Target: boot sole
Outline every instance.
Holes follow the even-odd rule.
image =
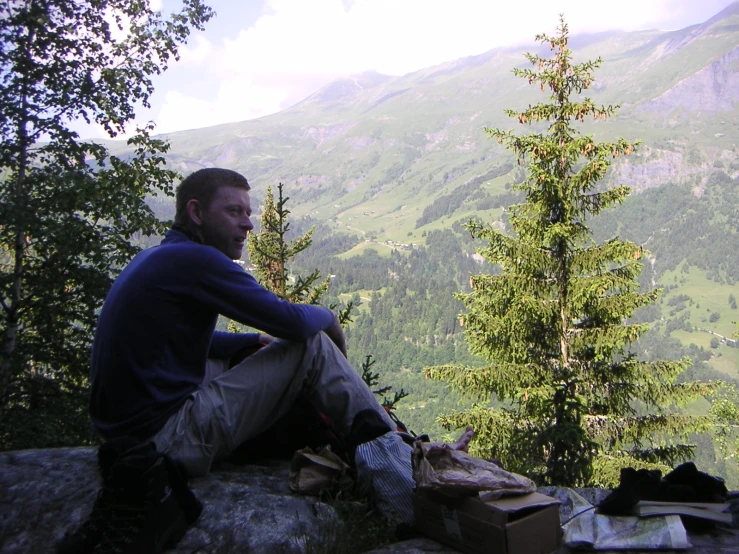
[[[180,514],[173,526],[171,533],[165,539],[162,547],[157,549],[156,552],[161,552],[164,550],[174,549],[179,542],[186,533],[189,527],[185,518],[184,514]]]

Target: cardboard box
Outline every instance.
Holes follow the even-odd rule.
[[[413,497],[415,525],[419,531],[432,538],[468,554],[549,554],[559,547],[561,534],[559,515],[559,500],[537,493],[505,498],[494,501],[483,502],[477,497],[454,497],[427,490],[418,490]]]

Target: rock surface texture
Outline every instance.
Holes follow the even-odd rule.
[[[338,525],[333,508],[312,498],[293,495],[289,489],[287,463],[280,462],[266,465],[232,466],[224,464],[207,477],[193,481],[190,486],[204,506],[203,513],[194,527],[189,530],[172,553],[222,553],[241,552],[288,553],[304,551],[307,543],[319,540]],[[0,553],[5,554],[37,554],[53,552],[53,547],[67,529],[74,528],[87,518],[101,484],[94,447],[0,453]]]
[[[204,506],[203,514],[194,527],[188,531],[173,553],[283,553],[316,552],[341,526],[337,515],[331,507],[312,498],[293,495],[288,486],[288,464],[284,462],[267,462],[260,465],[241,466],[221,464],[207,477],[192,481],[191,487]],[[0,453],[0,554],[36,554],[53,552],[54,546],[67,529],[74,528],[87,517],[101,483],[94,448],[73,448]],[[688,552],[698,554],[739,554],[739,530],[715,530],[708,533],[689,535],[694,548]],[[374,550],[374,554],[404,553],[409,554],[431,553],[446,554],[454,551],[430,539],[414,538]],[[600,501],[607,491],[577,489],[591,503]],[[554,489],[540,489],[543,493],[552,494]],[[559,554],[570,552],[563,548]]]

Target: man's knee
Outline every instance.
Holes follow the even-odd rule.
[[[343,357],[340,350],[337,346],[325,332],[320,332],[306,339],[308,341],[315,341],[314,343],[318,348],[329,351],[333,353],[337,353]]]

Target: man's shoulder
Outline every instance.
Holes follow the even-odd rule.
[[[137,254],[129,264],[124,272],[130,274],[147,275],[163,272],[168,274],[175,273],[184,273],[189,274],[197,270],[212,267],[218,253],[215,249],[191,241],[175,242],[169,242],[165,240],[160,244],[147,249]]]
[[[189,239],[177,231],[169,230],[160,244],[146,251],[150,256],[159,257],[178,257],[190,259],[217,258],[220,253],[213,247],[204,245]]]
[[[152,247],[139,253],[127,267],[124,271],[125,276],[129,278],[150,280],[156,282],[164,279],[168,281],[183,281],[220,279],[231,280],[234,276],[234,271],[238,269],[238,276],[246,272],[214,247],[201,244],[188,239],[183,240],[169,231],[163,241],[157,246]]]
[[[152,267],[166,266],[169,273],[181,271],[203,275],[215,273],[229,273],[239,266],[214,247],[188,240],[184,241],[166,241],[143,252],[138,256],[143,256],[142,262],[147,266]]]
[[[190,260],[199,260],[213,256],[212,250],[202,245],[189,241],[187,242],[173,242],[169,243],[163,242],[156,246],[147,249],[138,254],[137,258],[139,258],[143,261],[181,260],[185,261]]]
[[[214,250],[210,247],[191,241],[173,242],[168,242],[165,240],[157,246],[154,246],[146,251],[158,255],[168,255],[172,256],[176,255],[193,256],[209,256],[213,255]]]

